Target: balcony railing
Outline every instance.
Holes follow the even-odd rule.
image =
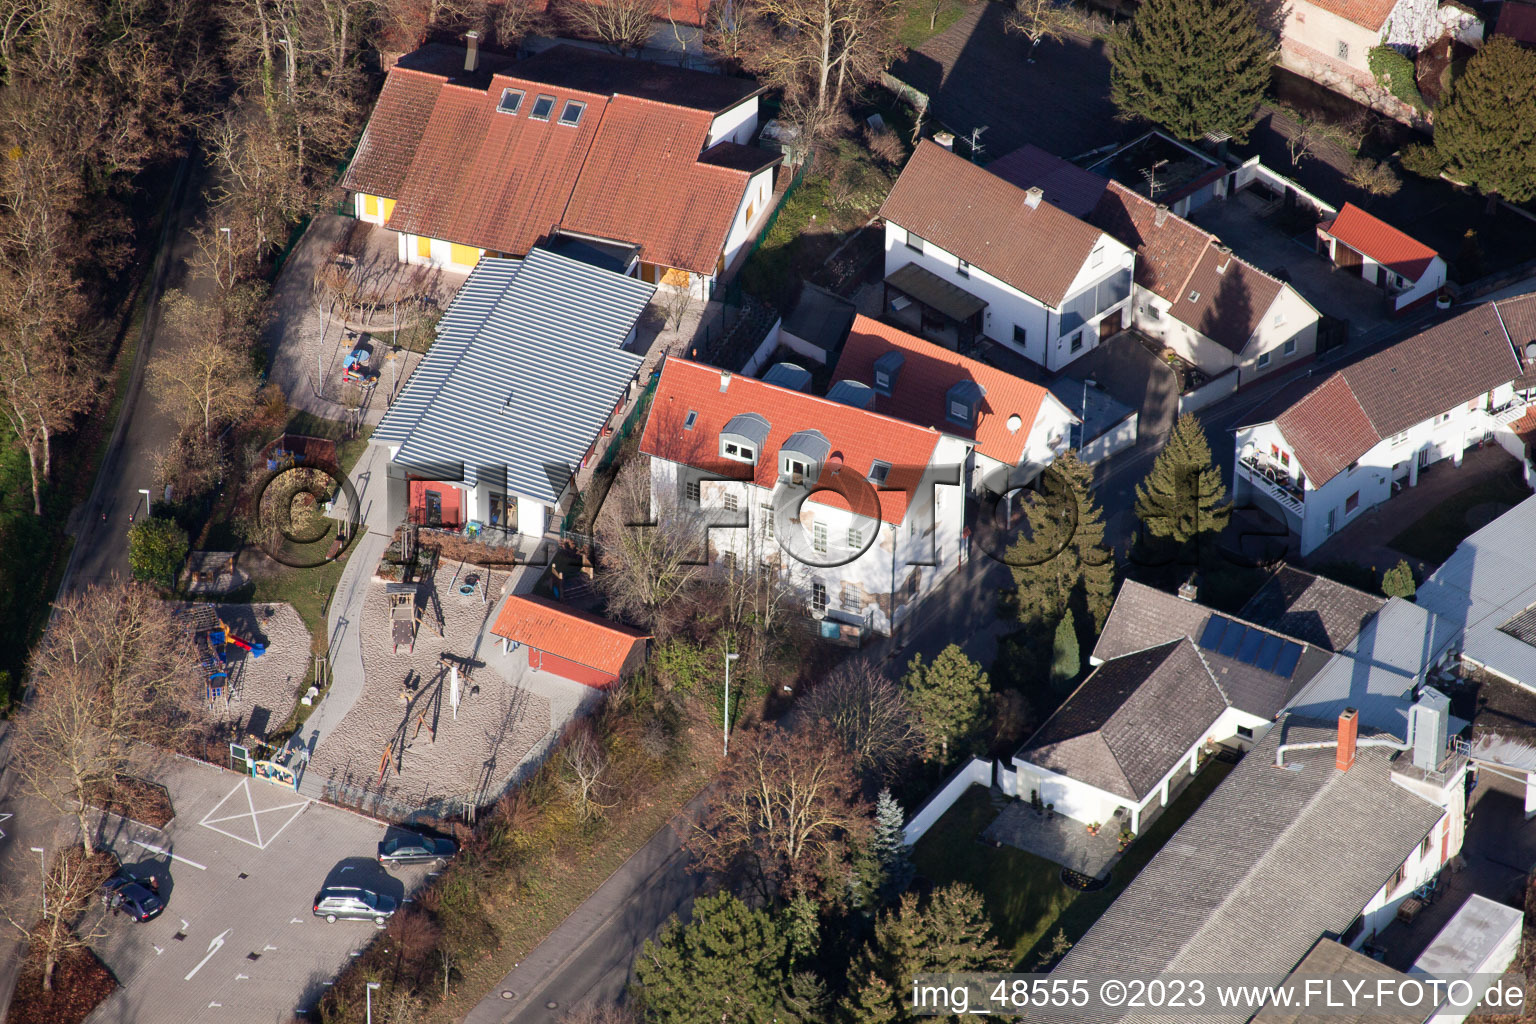
[[[1527,403],[1516,399],[1503,407],[1490,413],[1490,417],[1497,426],[1507,426],[1524,416],[1528,409]]]
[[[1293,483],[1285,471],[1256,457],[1248,456],[1239,460],[1236,467],[1237,472],[1276,501],[1286,510],[1299,518],[1304,514],[1304,490]]]

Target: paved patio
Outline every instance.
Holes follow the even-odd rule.
[[[1112,818],[1100,830],[1096,836],[1090,835],[1082,822],[1058,814],[1048,818],[1025,801],[1015,800],[1009,802],[983,834],[984,839],[1013,846],[1085,875],[1097,878],[1104,877],[1120,855],[1119,834],[1122,819]]]

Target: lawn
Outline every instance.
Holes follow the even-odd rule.
[[[973,786],[916,844],[912,857],[919,873],[939,885],[965,881],[982,893],[997,937],[1020,969],[1030,969],[1058,927],[1064,929],[1068,940],[1076,942],[1232,768],[1231,764],[1210,760],[1192,783],[1131,847],[1113,869],[1110,884],[1098,892],[1082,893],[1068,889],[1060,880],[1058,865],[1013,847],[992,848],[978,839],[997,813],[986,790]]]
[[[1518,472],[1511,472],[1479,482],[1446,499],[1392,538],[1389,546],[1414,558],[1437,565],[1448,559],[1461,541],[1474,531],[1467,514],[1478,506],[1493,503],[1512,506],[1531,496]]]
[[[970,6],[962,0],[906,0],[898,34],[898,41],[910,49],[917,49],[929,39],[943,32],[959,18]]]

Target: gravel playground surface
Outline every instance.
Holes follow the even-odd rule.
[[[324,735],[306,771],[322,778],[338,799],[395,815],[473,793],[485,800],[495,796],[512,777],[519,762],[546,743],[552,730],[551,700],[520,684],[516,661],[503,658],[486,630],[497,601],[483,601],[485,570],[447,561],[436,570],[435,583],[445,622],[444,639],[436,634],[426,585],[421,586],[416,600],[423,619],[413,652],[393,654],[385,583],[373,579],[364,602],[361,629],[365,682],[363,692],[339,726]],[[460,673],[461,700],[456,717],[450,699],[450,672],[439,661],[444,654],[473,664],[468,682]],[[468,597],[457,590],[470,572],[478,576],[482,585]],[[494,573],[490,593],[498,595],[506,574]],[[386,777],[380,782],[380,762],[387,748],[391,751]]]
[[[227,646],[234,686],[225,688],[225,696],[204,703],[204,716],[215,722],[233,721],[239,733],[254,731],[262,735],[286,722],[296,705],[310,663],[311,637],[297,612],[288,604],[217,604],[218,615],[234,635],[251,642],[264,642],[267,648],[261,658],[252,658],[249,653],[232,644]]]

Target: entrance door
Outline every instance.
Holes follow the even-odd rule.
[[[426,525],[435,527],[441,525],[442,519],[442,496],[440,492],[433,490],[425,490],[423,495]]]
[[[517,500],[515,496],[495,493],[490,493],[489,498],[489,521],[492,528],[500,529],[511,534],[517,532]]]
[[[1431,447],[1427,446],[1418,452],[1418,464],[1420,469],[1424,469],[1430,464],[1431,454]]]
[[[1123,310],[1116,310],[1115,312],[1103,318],[1100,323],[1099,338],[1101,342],[1106,340],[1123,330]]]

